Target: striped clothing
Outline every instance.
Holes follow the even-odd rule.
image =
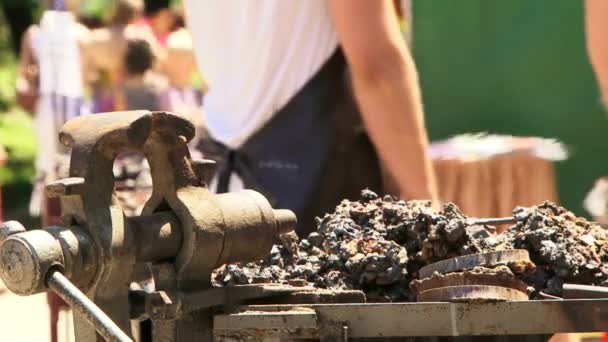
[[[45,183],[68,176],[61,171],[60,160],[66,159],[68,150],[58,142],[58,133],[65,122],[87,112],[84,101],[84,89],[81,65],[79,38],[79,31],[80,27],[72,13],[60,10],[50,10],[44,12],[38,28],[31,31],[31,47],[39,68],[39,94],[34,125],[38,146],[35,164],[37,172],[37,177],[30,203],[30,214],[36,216],[41,214],[41,204],[43,200]]]

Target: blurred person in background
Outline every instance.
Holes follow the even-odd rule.
[[[84,98],[85,89],[86,59],[82,56],[88,41],[88,30],[82,25],[78,23],[74,14],[78,8],[79,2],[55,0],[43,3],[45,10],[39,24],[29,28],[22,41],[17,83],[17,102],[26,110],[35,114],[34,123],[38,144],[35,165],[37,174],[30,204],[30,213],[34,216],[41,214],[43,226],[61,224],[59,199],[46,197],[45,184],[68,176],[69,150],[58,142],[58,133],[64,123],[68,120],[87,113]],[[54,293],[48,292],[52,341],[57,341],[57,324],[61,307],[67,307]]]
[[[29,210],[34,217],[41,213],[44,226],[59,223],[58,203],[44,197],[44,184],[62,177],[66,167],[67,149],[58,142],[57,135],[63,123],[74,117],[87,113],[87,109],[84,102],[86,63],[83,53],[88,41],[88,30],[76,21],[74,14],[78,7],[78,1],[47,1],[39,25],[34,25],[27,30],[23,39],[19,61],[17,84],[17,103],[28,112],[35,114],[34,123],[38,145],[35,163],[37,174]]]
[[[122,73],[115,98],[115,111],[148,110],[155,111],[160,110],[158,103],[158,85],[154,78],[150,79],[150,73],[155,61],[155,56],[149,41],[137,38],[127,40],[121,71]],[[115,183],[115,195],[126,216],[139,215],[145,203],[151,195],[152,185],[149,165],[143,154],[136,152],[124,152],[117,155],[114,161],[113,168]],[[135,269],[133,288],[140,290],[144,289],[150,291],[154,290],[149,269],[144,265],[139,265]],[[138,324],[134,324],[134,334],[139,335],[143,341],[148,341],[150,332],[150,322],[146,321],[141,328]]]
[[[202,114],[200,108],[202,104],[202,97],[205,90],[205,84],[196,84],[200,78],[193,49],[191,36],[189,31],[185,26],[183,18],[183,7],[176,9],[176,23],[175,30],[168,36],[166,44],[166,56],[162,68],[163,73],[168,77],[168,86],[160,95],[160,104],[162,110],[169,111],[186,115],[192,120],[202,126]]]
[[[153,66],[154,60],[154,55],[150,45],[146,40],[140,39],[128,40],[124,61],[124,74],[121,86],[117,96],[116,110],[120,111],[131,110],[149,110],[154,111],[159,110],[158,99],[157,97],[158,91],[153,83],[147,82],[146,76]]]
[[[166,52],[166,57],[162,69],[168,80],[168,86],[161,90],[159,94],[159,100],[160,110],[173,112],[188,117],[188,119],[194,123],[196,130],[195,137],[189,144],[192,153],[194,157],[201,157],[200,152],[196,147],[201,139],[206,136],[206,132],[203,114],[201,108],[204,91],[204,85],[198,87],[195,82],[201,77],[198,73],[192,45],[191,37],[187,29],[182,27],[171,33],[167,41]]]
[[[91,31],[89,42],[86,48],[86,58],[91,66],[90,80],[93,88],[93,113],[104,112],[116,110],[116,101],[120,93],[125,74],[124,58],[127,47],[127,42],[132,39],[144,39],[152,46],[152,50],[157,54],[156,40],[150,31],[146,28],[135,25],[142,17],[144,9],[143,0],[116,0],[113,5],[107,26]]]
[[[392,179],[392,192],[405,199],[437,199],[432,168],[426,151],[428,143],[416,67],[401,34],[393,2],[388,0],[374,1],[358,0],[258,1],[253,2],[198,0],[187,0],[185,4],[187,22],[191,31],[199,67],[209,87],[204,99],[205,121],[211,137],[200,146],[205,157],[215,159],[219,164],[213,187],[218,192],[250,188],[258,190],[268,197],[274,205],[294,210],[299,218],[298,234],[304,236],[314,228],[313,218],[332,210],[343,198],[357,198],[361,190],[367,187],[380,192],[383,186],[380,162],[386,168],[385,179]],[[358,108],[355,103],[345,71],[347,63]]]
[[[149,110],[154,111],[159,110],[158,101],[158,90],[155,84],[148,81],[147,76],[154,62],[154,56],[150,45],[146,40],[138,39],[128,40],[124,61],[125,73],[121,86],[117,96],[116,110],[120,111],[141,110]],[[151,179],[149,173],[149,166],[142,153],[132,152],[122,152],[115,158],[114,165],[115,188],[119,202],[127,216],[138,215],[143,207],[151,192]]]
[[[194,86],[194,82],[197,75],[197,68],[192,46],[192,42],[189,32],[184,28],[180,28],[171,34],[167,40],[166,57],[162,70],[168,79],[169,87],[161,93],[161,109],[163,110],[186,114],[193,111],[199,114],[204,89],[199,89]]]
[[[137,24],[149,28],[155,37],[158,44],[165,47],[169,36],[174,29],[175,28],[176,18],[170,6],[170,0],[145,0],[145,9],[143,18],[140,19]]]

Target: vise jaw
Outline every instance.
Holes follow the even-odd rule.
[[[17,222],[7,222],[0,229],[0,276],[10,290],[21,295],[30,295],[44,291],[50,287],[75,308],[75,336],[77,341],[122,340],[101,327],[98,320],[72,297],[53,285],[58,283],[51,275],[62,274],[115,322],[119,329],[129,335],[134,308],[133,300],[129,301],[129,287],[134,280],[134,270],[143,264],[150,265],[156,286],[153,299],[166,290],[172,293],[191,293],[211,288],[211,272],[225,263],[254,261],[264,258],[269,252],[277,236],[295,228],[296,218],[290,210],[274,210],[261,194],[248,190],[241,192],[215,195],[206,186],[214,171],[214,162],[207,160],[192,160],[187,145],[194,135],[194,126],[183,117],[165,112],[132,111],[96,114],[77,118],[66,123],[59,134],[61,143],[71,148],[69,177],[47,185],[47,194],[60,197],[62,225],[27,231]],[[150,166],[153,186],[152,195],[145,205],[141,216],[126,217],[114,195],[113,160],[122,152],[140,152],[146,157]],[[171,317],[171,322],[158,322],[155,330],[155,341],[192,341],[211,340],[210,313],[203,310]],[[147,311],[155,311],[154,300],[147,300]],[[156,316],[151,312],[144,317]]]

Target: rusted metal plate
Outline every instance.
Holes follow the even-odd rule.
[[[253,284],[251,285],[241,285],[216,288],[193,292],[165,291],[158,291],[145,295],[143,310],[152,318],[156,320],[174,320],[186,314],[208,308],[235,305],[261,305],[270,303],[275,304],[308,304],[331,303],[365,303],[365,294],[360,291],[350,290],[342,291],[322,290],[311,287],[299,287],[277,284]]]
[[[366,296],[362,291],[352,290],[336,290],[314,289],[304,289],[302,290],[298,290],[278,296],[248,300],[247,303],[252,304],[320,304],[325,303],[329,304],[346,303],[366,303]]]
[[[511,275],[506,274],[494,273],[455,272],[457,273],[441,274],[435,274],[431,277],[420,280],[413,281],[411,287],[417,294],[431,289],[452,286],[475,285],[485,285],[505,287],[527,293],[527,284],[516,278]]]
[[[443,260],[426,266],[419,270],[419,278],[421,279],[430,277],[436,272],[441,274],[455,272],[472,269],[479,266],[489,266],[501,264],[517,263],[522,262],[527,262],[531,263],[528,251],[517,249],[515,250],[509,250],[467,255],[450,259]]]
[[[226,337],[253,336],[259,339],[272,337],[281,338],[318,338],[317,317],[321,316],[325,319],[346,324],[350,338],[400,337],[417,336],[460,336],[550,334],[564,332],[587,332],[608,331],[608,299],[596,300],[558,300],[501,302],[480,304],[470,303],[421,303],[306,305],[253,306],[243,307],[236,313],[214,315],[214,337]]]
[[[462,285],[460,286],[450,286],[435,288],[420,292],[417,296],[417,302],[478,302],[511,301],[515,301],[528,300],[528,295],[524,292],[509,288],[497,286],[483,285]]]
[[[243,311],[236,314],[224,315],[214,315],[214,338],[233,338],[238,341],[246,340],[250,338],[261,340],[267,338],[279,338],[283,337],[304,338],[318,338],[317,319],[316,312],[311,308],[292,308],[285,311],[269,311],[259,310],[252,307],[252,309]]]
[[[365,294],[360,291],[344,291],[322,290],[311,287],[298,287],[276,284],[252,284],[223,287],[187,293],[172,291],[158,291],[146,296],[146,312],[155,319],[175,319],[184,314],[208,308],[226,305],[265,304],[272,302],[272,304],[306,304],[329,303],[365,303]],[[163,300],[164,296],[168,300]]]

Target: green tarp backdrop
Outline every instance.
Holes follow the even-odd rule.
[[[414,55],[419,69],[427,117],[427,124],[432,139],[442,139],[459,133],[477,132],[554,137],[567,144],[571,153],[570,159],[557,165],[560,198],[563,205],[581,214],[586,214],[581,206],[584,197],[596,178],[608,173],[608,116],[600,106],[598,93],[585,49],[582,0],[544,0],[540,1],[518,0],[499,1],[477,0],[416,0],[414,4]]]

